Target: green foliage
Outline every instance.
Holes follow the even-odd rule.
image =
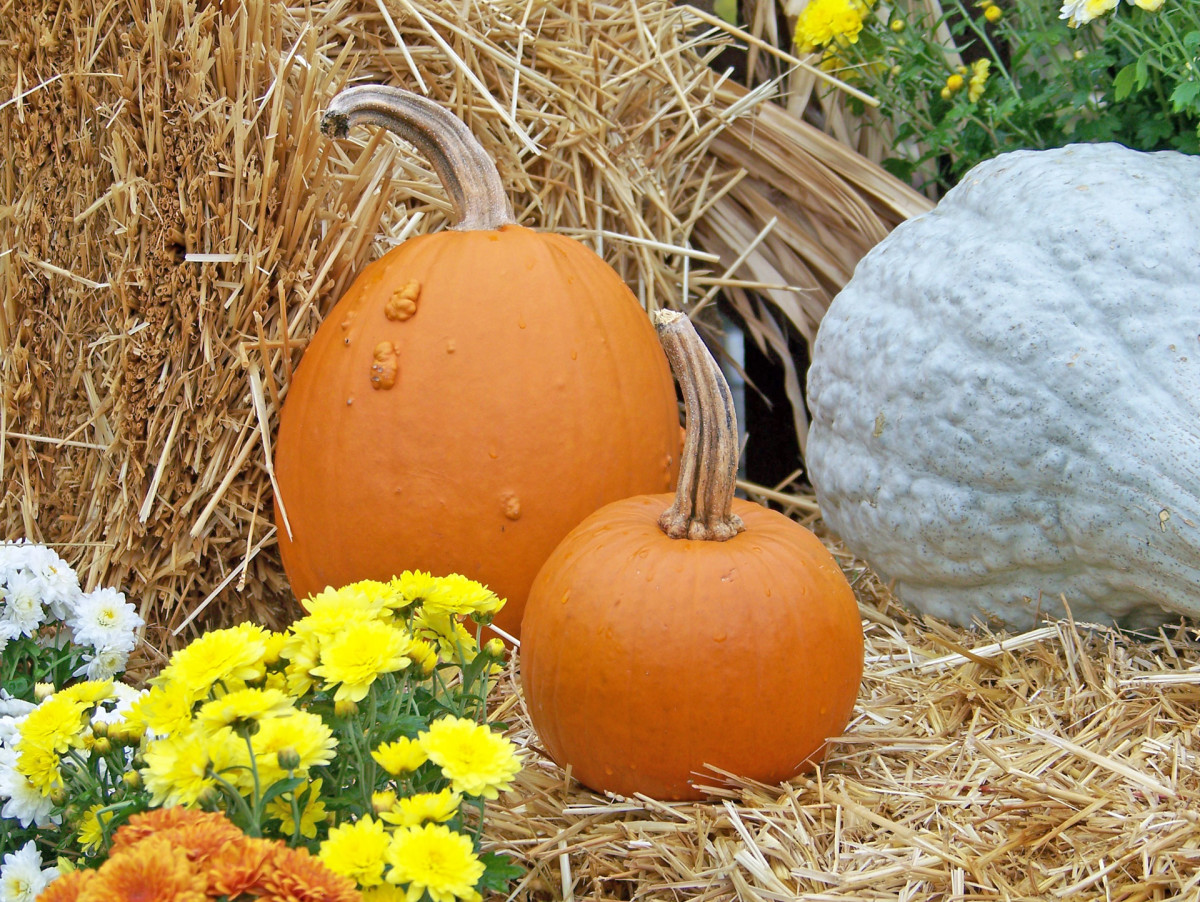
[[[1057,147],[1068,143],[1114,141],[1139,150],[1173,149],[1188,153],[1200,153],[1200,4],[1193,0],[1167,0],[1156,10],[1141,8],[1128,0],[1107,11],[1095,0],[1090,8],[1080,0],[1066,0],[1067,19],[1051,0],[983,0],[971,6],[959,0],[944,4],[940,18],[932,19],[918,0],[902,0],[864,12],[863,28],[854,41],[839,36],[823,46],[823,65],[881,101],[870,115],[888,124],[895,153],[884,165],[899,177],[948,189],[974,164],[1007,150]],[[857,112],[867,112],[864,104],[852,102]],[[852,4],[855,0],[819,0]]]

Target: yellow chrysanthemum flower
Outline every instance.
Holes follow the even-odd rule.
[[[475,637],[458,618],[449,614],[430,611],[421,608],[416,611],[413,617],[413,629],[416,638],[436,646],[439,656],[444,660],[462,663],[470,663],[478,655],[478,645]]]
[[[439,579],[429,573],[418,571],[404,571],[398,576],[394,577],[391,583],[399,607],[422,604],[427,597],[435,592]]]
[[[193,806],[215,782],[208,772],[210,761],[208,749],[192,732],[188,731],[153,741],[146,748],[144,754],[145,765],[143,772],[145,788],[151,793],[151,804],[157,808],[178,805]]]
[[[262,627],[248,622],[234,627],[214,630],[205,633],[174,654],[165,668],[150,681],[152,685],[161,686],[178,683],[188,687],[193,693],[194,698],[203,697],[214,684],[223,683],[230,689],[230,681],[237,681],[238,686],[261,678],[265,672],[264,659],[267,652],[269,633]]]
[[[23,741],[18,744],[18,755],[16,769],[31,785],[45,796],[49,796],[56,790],[62,788],[63,782],[60,768],[61,758],[53,749],[37,743]]]
[[[106,806],[104,802],[93,805],[87,809],[81,817],[77,827],[78,832],[77,839],[78,844],[85,853],[90,854],[98,850],[104,839],[104,829],[111,820],[114,813],[104,810]]]
[[[60,690],[56,693],[56,697],[78,701],[89,707],[93,706],[96,702],[108,699],[113,697],[113,681],[109,679],[83,681]]]
[[[282,650],[288,639],[288,634],[285,632],[278,632],[272,631],[268,633],[263,660],[264,665],[270,666],[278,662],[280,658]]]
[[[433,902],[454,902],[458,899],[474,902],[482,897],[475,888],[486,868],[476,855],[470,838],[439,824],[427,824],[421,827],[399,828],[393,835],[386,854],[391,869],[388,874],[389,882],[407,886],[409,900],[419,899],[423,893],[428,893]]]
[[[27,715],[20,728],[20,738],[16,745],[17,759],[15,769],[46,796],[61,786],[60,756],[71,748],[82,746],[85,740],[86,710],[90,704],[59,692],[43,701]]]
[[[509,789],[515,776],[521,770],[521,762],[514,746],[508,739],[471,720],[450,716],[434,721],[426,732],[421,733],[418,740],[432,761],[440,767],[455,792],[490,799],[497,799],[499,791]]]
[[[303,601],[302,605],[308,615],[302,620],[312,619],[312,623],[328,623],[340,619],[343,623],[362,618],[364,614],[374,618],[384,613],[395,596],[395,591],[389,584],[372,581],[361,581],[337,589],[327,588],[322,592]]]
[[[294,792],[295,797],[303,798],[307,795],[300,810],[300,819],[298,830],[292,803],[293,793],[277,796],[266,804],[267,815],[281,821],[280,831],[285,835],[290,837],[298,832],[301,837],[312,839],[316,838],[318,825],[325,820],[328,812],[320,796],[322,780],[318,777],[305,786],[298,787]]]
[[[437,580],[432,590],[424,596],[423,609],[430,615],[444,614],[466,616],[492,616],[504,606],[505,601],[480,583],[457,574],[451,574]]]
[[[852,44],[857,42],[869,6],[860,0],[810,0],[800,13],[795,26],[794,41],[801,52],[811,52],[835,43]]]
[[[408,657],[419,667],[424,674],[432,673],[438,662],[438,652],[435,645],[424,639],[414,637],[409,646],[407,653]]]
[[[280,751],[290,751],[296,754],[296,766],[292,769],[296,775],[304,775],[313,767],[324,765],[333,760],[337,742],[330,729],[318,715],[303,711],[295,711],[288,714],[263,720],[258,729],[250,738],[261,785],[263,789],[278,781],[288,777],[288,771],[281,766],[278,759]]]
[[[63,693],[58,693],[42,702],[27,715],[20,728],[21,740],[17,748],[26,743],[35,744],[59,752],[64,752],[69,748],[81,742],[85,724],[84,711],[88,704]]]
[[[985,58],[976,61],[973,65],[968,85],[968,98],[970,102],[977,102],[985,91],[990,72],[990,60]]]
[[[385,854],[390,844],[390,837],[383,824],[368,815],[351,824],[343,824],[332,828],[326,840],[321,843],[318,857],[330,870],[354,880],[362,887],[378,886],[384,883]]]
[[[340,635],[326,643],[322,649],[318,666],[312,668],[311,673],[324,678],[327,687],[337,686],[335,701],[360,701],[365,697],[371,686],[380,675],[405,668],[412,663],[407,653],[412,638],[401,628],[375,619],[353,623],[346,627]]]
[[[140,733],[150,731],[160,735],[167,735],[184,732],[190,728],[193,718],[193,707],[196,697],[190,687],[181,683],[172,683],[164,685],[151,687],[147,693],[133,703],[125,719],[125,723],[131,731]]]
[[[372,758],[390,775],[395,776],[416,770],[429,759],[423,746],[416,740],[406,737],[401,737],[393,742],[382,744],[372,751]]]
[[[390,824],[402,826],[414,826],[428,822],[440,823],[450,820],[460,811],[462,796],[447,787],[436,793],[417,793],[413,795],[399,798],[391,808],[380,815],[381,819]]]
[[[250,751],[246,739],[229,726],[223,726],[210,729],[196,722],[189,734],[206,756],[214,771],[243,795],[248,795],[254,791],[254,774],[251,768]]]
[[[288,662],[285,668],[288,692],[298,698],[311,691],[316,682],[311,671],[319,664],[323,647],[343,634],[350,626],[370,620],[388,619],[390,615],[385,605],[395,594],[391,588],[380,589],[381,583],[357,583],[339,590],[330,588],[302,602],[308,614],[292,624],[280,651],[280,656]]]
[[[196,714],[196,720],[204,729],[214,730],[220,727],[261,720],[268,717],[283,715],[294,709],[293,699],[278,689],[245,688],[228,693],[202,705]]]

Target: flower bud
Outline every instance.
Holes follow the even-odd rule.
[[[391,790],[383,790],[372,793],[372,807],[375,814],[378,815],[393,809],[397,802],[397,794]]]
[[[301,760],[299,753],[294,749],[290,747],[281,748],[277,753],[277,760],[280,767],[287,771],[294,771],[300,766]]]
[[[940,91],[940,95],[943,100],[950,100],[953,96],[953,92],[947,87],[943,87]]]
[[[56,807],[62,807],[68,802],[68,795],[65,789],[61,787],[57,787],[50,792],[49,797],[52,804]]]
[[[355,701],[346,699],[335,700],[334,709],[335,715],[342,718],[352,717],[358,713],[359,707]]]
[[[990,5],[984,9],[984,16],[987,21],[991,23],[994,23],[1000,20],[1003,16],[1003,12],[1001,8],[994,5]]]
[[[98,755],[106,755],[111,751],[113,746],[111,740],[106,736],[94,736],[91,745],[92,750]]]
[[[888,24],[892,32],[899,33],[905,30],[906,26],[906,21],[903,19],[894,19]]]
[[[126,787],[132,790],[137,790],[141,788],[143,784],[140,771],[131,769],[123,773],[122,780]]]
[[[494,637],[486,641],[482,650],[487,655],[492,658],[501,659],[505,656],[506,650],[503,640],[497,637]]]
[[[52,683],[40,682],[35,685],[34,690],[34,700],[39,703],[45,700],[55,692],[55,688]]]
[[[103,721],[95,721],[91,723],[91,731],[93,736],[97,738],[107,737],[109,734],[109,724]]]
[[[964,77],[960,74],[953,74],[947,78],[945,87],[952,93],[956,92],[962,89],[965,83]]]

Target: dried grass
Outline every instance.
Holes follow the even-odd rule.
[[[972,900],[1195,900],[1200,889],[1200,630],[1179,625],[1142,637],[1066,621],[1050,622],[1024,635],[991,635],[913,619],[861,566],[842,559],[855,583],[866,625],[867,657],[862,692],[853,719],[819,771],[778,787],[714,778],[711,801],[673,804],[602,796],[583,789],[539,751],[511,667],[497,691],[497,710],[513,724],[513,736],[530,750],[530,761],[514,789],[489,810],[488,838],[530,868],[524,882],[510,898],[568,900]]]
[[[274,546],[270,460],[277,409],[308,336],[360,268],[399,239],[443,226],[447,204],[424,164],[391,138],[365,131],[335,145],[319,137],[315,126],[323,102],[348,81],[384,80],[426,92],[462,115],[496,157],[523,222],[572,234],[598,248],[636,289],[646,306],[701,304],[718,288],[738,299],[758,338],[776,346],[788,321],[806,335],[853,261],[917,204],[898,185],[884,186],[858,158],[727,82],[705,63],[732,36],[700,15],[662,0],[462,2],[458,0],[140,0],[0,1],[0,130],[5,146],[0,158],[0,535],[51,542],[90,584],[117,585],[140,605],[154,650],[175,646],[203,625],[249,617],[277,626],[294,612]],[[771,288],[764,305],[748,301],[754,286]],[[802,295],[770,287],[800,285]]]

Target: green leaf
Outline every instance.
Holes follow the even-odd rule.
[[[264,792],[260,801],[260,805],[264,807],[268,802],[303,785],[307,781],[298,777],[292,777],[279,780],[274,783]]]
[[[489,852],[478,856],[485,867],[485,871],[476,889],[480,891],[505,892],[510,882],[520,878],[524,873],[524,869],[520,866],[515,864],[505,855]]]
[[[1149,71],[1151,64],[1155,62],[1151,54],[1149,52],[1141,54],[1136,63],[1137,85],[1139,90],[1144,89],[1150,82]]]
[[[1170,96],[1174,112],[1183,112],[1189,109],[1200,113],[1200,81],[1189,81],[1177,85]]]
[[[1120,69],[1113,82],[1115,100],[1119,102],[1124,100],[1133,93],[1137,86],[1137,65],[1132,63]]]
[[[892,175],[901,180],[906,182],[910,180],[916,168],[916,164],[906,159],[898,158],[885,158],[881,163],[883,168]]]

